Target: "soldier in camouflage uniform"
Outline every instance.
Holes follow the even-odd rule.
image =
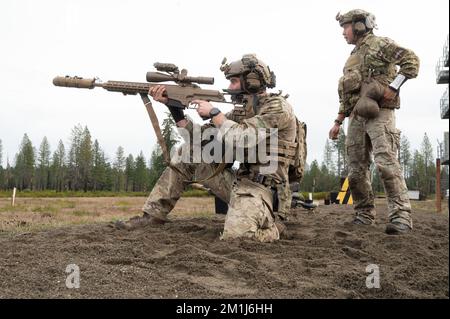
[[[174,163],[175,169],[166,168],[148,198],[143,208],[144,213],[143,217],[136,217],[127,222],[117,222],[116,227],[129,229],[150,224],[164,224],[167,220],[167,216],[173,208],[190,180],[208,180],[201,182],[218,197],[229,204],[229,209],[226,217],[222,239],[229,239],[241,237],[252,238],[262,242],[270,242],[278,239],[285,227],[282,223],[276,222],[273,210],[273,190],[279,188],[289,191],[288,169],[293,160],[293,152],[296,146],[296,119],[292,108],[281,94],[268,94],[265,89],[275,87],[275,76],[265,64],[253,55],[244,55],[242,59],[228,64],[223,63],[221,69],[230,82],[229,89],[235,101],[244,107],[236,106],[230,113],[224,114],[208,102],[199,100],[192,102],[198,105],[197,111],[200,116],[210,118],[213,125],[219,130],[219,134],[225,139],[230,138],[238,141],[248,130],[278,128],[277,163],[272,173],[262,173],[267,165],[258,161],[254,163],[243,162],[236,174],[228,168],[211,178],[218,165],[202,163]],[[192,140],[195,123],[185,117],[182,109],[171,107],[168,99],[164,96],[165,86],[158,86],[151,89],[149,93],[154,99],[167,105],[178,127],[183,127],[188,131]],[[250,148],[257,146],[247,142],[246,147]],[[284,202],[283,207],[287,206]]]
[[[387,196],[389,219],[386,229],[387,234],[401,234],[412,230],[411,208],[404,179],[397,155],[399,145],[400,133],[395,124],[395,109],[400,108],[399,89],[406,80],[418,76],[419,59],[411,50],[401,47],[389,38],[375,36],[372,30],[376,27],[374,15],[363,10],[355,9],[343,15],[339,14],[335,16],[343,30],[343,35],[347,42],[355,46],[344,67],[343,75],[339,81],[339,94],[340,106],[337,119],[329,134],[331,139],[336,139],[343,120],[349,116],[348,131],[346,143],[350,187],[355,204],[356,215],[353,224],[366,225],[374,224],[375,214],[374,196],[372,188],[369,168],[373,159],[382,179]]]

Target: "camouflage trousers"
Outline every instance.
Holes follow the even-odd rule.
[[[375,218],[375,212],[374,195],[371,184],[370,166],[372,162],[372,156],[381,178],[387,197],[389,218],[391,222],[397,222],[406,224],[412,227],[411,208],[407,192],[407,188],[397,156],[400,140],[400,132],[396,127],[394,109],[381,108],[379,116],[373,119],[368,119],[352,114],[349,120],[346,145],[350,187],[355,204],[356,218],[369,222],[373,222]]]
[[[262,242],[270,242],[279,239],[279,233],[274,221],[272,210],[272,195],[269,189],[261,185],[244,179],[239,181],[229,170],[225,169],[222,173],[202,183],[206,187],[218,197],[230,205],[226,216],[223,233],[221,239],[231,239],[240,237],[253,238]],[[167,167],[151,192],[143,208],[144,212],[161,219],[167,220],[167,216],[174,207],[188,183],[187,180],[202,180],[212,175],[215,170],[215,165],[202,163],[196,164],[179,163],[175,165],[180,172]]]

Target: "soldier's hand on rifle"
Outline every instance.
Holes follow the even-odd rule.
[[[209,118],[211,109],[213,108],[212,104],[210,102],[202,100],[194,100],[193,99],[192,104],[196,104],[198,105],[197,110],[198,114],[203,118]]]
[[[168,103],[168,98],[165,96],[164,95],[166,91],[166,89],[164,85],[156,85],[158,86],[151,87],[149,90],[149,95],[156,101],[166,104]]]
[[[173,105],[169,105],[169,98],[166,96],[164,96],[166,92],[166,87],[162,85],[156,85],[158,86],[151,87],[148,92],[152,97],[155,101],[161,102],[167,106],[177,126],[182,127],[184,127],[187,123],[185,119],[184,111],[183,108],[175,107]]]

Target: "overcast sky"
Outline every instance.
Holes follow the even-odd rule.
[[[227,82],[218,68],[224,55],[231,61],[238,59],[245,53],[256,53],[277,75],[277,88],[290,95],[289,99],[298,117],[308,124],[308,162],[314,159],[322,159],[325,141],[338,109],[337,83],[346,59],[352,49],[343,38],[341,29],[335,19],[336,13],[356,8],[364,9],[375,14],[379,29],[374,32],[378,35],[390,37],[399,44],[415,51],[422,61],[418,78],[407,82],[401,90],[402,105],[397,114],[397,126],[409,139],[413,148],[419,148],[425,131],[436,148],[437,139],[443,140],[443,131],[448,130],[448,120],[441,120],[439,104],[446,85],[436,85],[435,65],[442,54],[449,27],[449,0],[409,1],[378,0],[374,1],[325,1],[262,0],[256,1],[231,0],[223,1],[191,0],[137,1],[103,1],[1,0],[0,5],[0,138],[3,143],[3,166],[8,158],[12,163],[24,133],[28,134],[37,149],[44,136],[49,139],[53,153],[60,138],[68,148],[71,129],[77,124],[87,125],[93,137],[97,139],[108,156],[112,158],[118,146],[123,146],[126,153],[138,154],[142,149],[147,159],[157,140],[140,97],[110,93],[102,89],[85,90],[54,87],[51,80],[58,75],[76,75],[86,77],[99,77],[103,80],[145,81],[145,73],[151,69],[154,62],[171,62],[188,69],[191,75],[215,77],[214,89],[227,88]],[[161,123],[166,106],[154,103]],[[230,105],[219,105],[225,111],[230,110]],[[187,111],[200,122],[194,110]]]

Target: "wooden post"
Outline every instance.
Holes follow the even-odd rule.
[[[16,206],[15,205],[16,188],[16,187],[13,188],[12,203],[12,207]]]
[[[441,167],[440,158],[437,158],[436,161],[436,192],[435,190],[436,196],[436,210],[437,212],[441,212],[442,208],[441,207]]]

